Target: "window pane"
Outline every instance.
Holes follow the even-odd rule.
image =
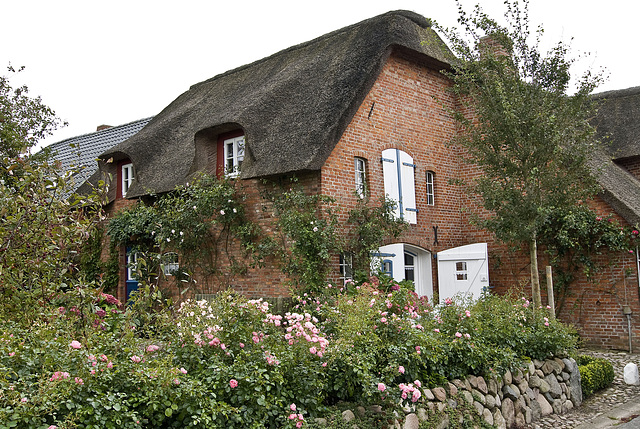
[[[405,267],[405,280],[412,281],[416,280],[415,279],[414,271],[415,273],[415,271],[413,267]]]
[[[467,263],[463,261],[459,261],[461,262],[456,262],[456,280],[458,280],[463,281],[468,279],[467,274]]]
[[[340,260],[339,264],[340,270],[340,278],[346,283],[347,280],[353,280],[352,257],[352,253],[341,253],[340,256]]]
[[[355,187],[356,193],[359,197],[363,198],[365,195],[366,172],[366,168],[365,159],[356,157],[355,160]]]
[[[392,276],[392,265],[391,261],[385,260],[382,264],[382,269],[383,273],[388,275],[391,276]]]
[[[237,154],[238,164],[240,164],[244,157],[245,149],[244,143],[244,139],[242,138],[237,141]]]
[[[414,264],[414,256],[409,253],[405,253],[404,256],[404,262],[406,266],[413,266]]]
[[[430,205],[434,205],[434,176],[433,172],[427,171],[426,174],[426,192],[427,204]]]
[[[243,135],[239,137],[232,138],[224,141],[225,172],[228,175],[233,177],[237,175],[240,169],[245,153],[245,139]]]

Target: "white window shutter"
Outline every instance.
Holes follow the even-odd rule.
[[[402,151],[398,151],[398,155],[401,181],[401,193],[402,199],[403,217],[409,224],[417,224],[417,212],[415,194],[415,165],[411,156]]]
[[[385,195],[397,204],[394,210],[394,216],[401,218],[400,205],[400,192],[398,180],[397,153],[397,149],[387,149],[382,152],[382,161]]]

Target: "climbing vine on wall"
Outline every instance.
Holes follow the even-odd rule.
[[[383,196],[377,203],[372,203],[368,198],[358,199],[356,207],[349,212],[348,223],[353,226],[353,231],[347,244],[347,250],[352,253],[355,275],[369,274],[371,259],[371,251],[380,247],[386,239],[391,238],[395,239],[408,229],[408,223],[394,216],[393,213],[396,202]]]
[[[634,253],[640,242],[638,238],[639,232],[637,228],[624,227],[611,216],[605,217],[599,215],[585,206],[579,206],[570,210],[555,210],[547,216],[540,235],[542,244],[546,247],[546,251],[549,256],[551,265],[554,269],[554,291],[557,298],[557,311],[561,310],[564,300],[569,293],[572,282],[581,274],[588,279],[603,268],[603,264],[607,265],[615,263],[618,258],[607,257],[602,259],[601,255],[619,255],[625,252]]]
[[[275,219],[276,234],[273,250],[280,264],[282,271],[293,279],[295,286],[300,287],[308,291],[317,291],[324,287],[331,267],[330,261],[340,250],[342,246],[337,234],[337,215],[333,205],[335,200],[327,196],[319,194],[307,194],[296,179],[292,179],[286,188],[274,184],[265,183],[265,189],[262,195],[264,200],[271,205]]]
[[[180,269],[174,276],[180,285],[194,286],[192,274],[197,271],[205,274],[205,278],[211,275],[224,275],[220,266],[229,266],[232,272],[242,272],[246,267],[233,253],[228,251],[230,242],[237,239],[247,250],[257,240],[258,228],[245,217],[244,198],[239,184],[235,181],[217,178],[207,175],[201,175],[191,183],[177,189],[173,192],[155,197],[152,205],[140,201],[134,206],[118,213],[110,222],[107,228],[108,234],[115,243],[130,246],[132,251],[137,252],[144,256],[144,264],[147,279],[154,282],[160,278],[164,262],[163,256],[168,252],[176,252],[179,256]],[[226,255],[228,264],[219,264],[222,251]]]
[[[398,237],[406,228],[406,223],[392,216],[394,202],[384,199],[377,204],[362,200],[349,214],[347,228],[354,231],[350,240],[338,226],[339,206],[334,199],[324,195],[306,193],[303,185],[296,178],[282,182],[262,182],[263,210],[270,212],[265,224],[260,227],[246,217],[246,198],[240,181],[224,179],[203,175],[188,185],[125,209],[112,218],[107,227],[107,232],[113,245],[125,245],[138,254],[138,278],[156,284],[162,277],[164,260],[162,256],[172,251],[178,255],[180,269],[172,275],[182,292],[197,285],[192,274],[197,273],[200,280],[214,280],[218,289],[234,276],[244,274],[249,267],[260,267],[271,263],[280,268],[298,290],[311,291],[322,289],[331,273],[335,259],[340,252],[348,251],[354,254],[363,273],[369,268],[370,252],[382,245],[385,239]],[[244,250],[242,255],[237,254],[237,243]]]

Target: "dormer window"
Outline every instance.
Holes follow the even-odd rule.
[[[134,177],[133,163],[128,163],[121,166],[121,176],[122,196],[125,197],[127,192],[132,184]]]
[[[225,173],[226,177],[234,177],[238,176],[244,158],[245,148],[245,140],[244,136],[225,139],[223,143],[224,147]]]

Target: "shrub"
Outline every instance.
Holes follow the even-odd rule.
[[[614,379],[614,371],[612,363],[605,359],[584,355],[580,355],[577,361],[581,378],[582,394],[586,397],[590,396],[595,392],[611,385]]]
[[[230,291],[217,294],[212,301],[187,301],[177,308],[162,307],[160,296],[145,284],[127,308],[119,308],[113,297],[87,287],[73,289],[52,299],[52,306],[43,308],[40,322],[28,327],[5,319],[0,326],[0,421],[26,428],[50,427],[71,428],[225,427],[290,428],[327,413],[327,407],[345,402],[383,405],[387,410],[421,401],[422,390],[468,374],[489,375],[519,365],[520,357],[535,349],[539,340],[545,355],[551,350],[564,350],[572,345],[568,328],[545,321],[542,311],[535,312],[521,299],[486,296],[475,303],[455,298],[434,307],[400,285],[372,278],[369,283],[349,283],[342,287],[327,286],[322,294],[303,294],[295,311],[284,315],[272,314],[268,304]]]

